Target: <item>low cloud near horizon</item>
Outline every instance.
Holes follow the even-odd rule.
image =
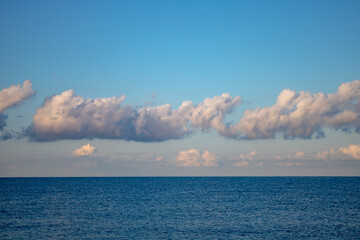
[[[74,95],[74,90],[68,90],[59,95],[52,96],[46,99],[41,107],[37,109],[32,125],[29,131],[30,138],[39,141],[52,141],[64,139],[79,139],[88,138],[119,139],[146,142],[159,142],[174,139],[179,139],[190,135],[199,128],[206,132],[214,129],[220,132],[226,130],[226,125],[224,122],[225,115],[231,113],[235,106],[239,104],[241,100],[239,96],[233,98],[227,93],[211,98],[206,98],[202,103],[195,105],[190,101],[184,101],[178,109],[173,110],[170,104],[152,107],[144,107],[138,110],[123,104],[125,96],[107,98],[89,99]]]
[[[313,153],[306,153],[296,149],[291,150],[290,153],[282,156],[280,155],[273,157],[276,160],[326,160],[324,161],[333,160],[360,160],[360,145],[352,144],[351,144],[346,147],[338,147],[338,149],[331,148],[331,149]]]
[[[88,156],[92,155],[96,152],[96,148],[94,146],[89,143],[85,145],[84,145],[81,147],[74,150],[72,154],[74,156]]]
[[[252,151],[245,155],[243,154],[241,154],[231,160],[235,160],[238,162],[234,163],[235,168],[236,167],[243,167],[248,166],[251,161],[255,159],[254,158],[257,154],[257,152],[256,151]]]
[[[274,105],[267,107],[246,110],[240,120],[236,123],[231,124],[225,121],[225,117],[230,114],[242,101],[240,96],[233,97],[227,93],[204,99],[199,105],[189,101],[184,101],[178,109],[172,109],[170,103],[158,106],[146,106],[139,109],[124,104],[125,96],[105,98],[88,99],[75,95],[73,90],[69,90],[57,95],[46,98],[41,107],[37,109],[32,122],[26,133],[33,141],[54,141],[68,139],[118,139],[142,142],[159,142],[187,137],[199,130],[204,132],[215,131],[223,137],[237,139],[272,139],[279,135],[286,139],[301,138],[305,139],[325,137],[324,128],[330,128],[348,133],[355,132],[360,133],[360,80],[342,83],[334,94],[314,93],[285,89],[279,94]],[[0,130],[5,129],[7,116],[3,113],[6,109],[18,105],[35,94],[30,80],[26,80],[22,86],[14,85],[0,91]]]
[[[175,164],[179,166],[188,167],[202,167],[200,166],[207,167],[213,167],[217,166],[217,155],[206,150],[201,154],[199,150],[195,149],[188,149],[190,150],[180,151],[175,158]]]

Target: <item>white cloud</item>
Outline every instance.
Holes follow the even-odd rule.
[[[194,106],[191,101],[184,101],[179,108],[175,110],[172,109],[170,104],[152,107],[144,107],[138,110],[122,104],[126,96],[108,98],[90,99],[85,99],[79,96],[74,95],[73,90],[68,90],[59,95],[52,96],[46,99],[41,107],[37,109],[30,132],[30,136],[34,139],[40,141],[49,141],[63,139],[101,138],[114,139],[121,139],[139,141],[163,141],[171,139],[178,139],[186,136],[192,133],[197,128],[208,129],[212,127],[220,131],[225,128],[223,121],[224,115],[231,112],[234,106],[239,103],[240,97],[233,98],[228,94],[205,99],[204,102]]]
[[[347,147],[339,147],[337,150],[333,148],[319,152],[315,153],[305,153],[298,150],[292,150],[289,154],[281,156],[279,155],[274,157],[275,160],[306,160],[304,161],[313,160],[360,160],[360,145],[356,145],[352,144]]]
[[[96,148],[89,143],[85,145],[84,145],[81,147],[74,150],[72,154],[74,156],[85,156],[92,155],[96,152]]]
[[[319,137],[323,137],[322,127],[327,127],[350,132],[353,128],[356,132],[360,132],[360,80],[351,82],[340,84],[337,93],[327,95],[322,93],[312,94],[308,92],[297,92],[287,89],[283,90],[278,97],[276,104],[270,107],[258,108],[254,110],[246,110],[242,119],[234,126],[229,131],[234,138],[257,139],[275,138],[276,133],[281,133],[286,138],[310,138],[315,134]]]
[[[316,154],[315,155],[315,159],[322,160],[340,159],[343,157],[341,156],[340,156],[338,151],[335,151],[332,147],[330,150],[326,150],[319,152]]]
[[[240,155],[234,158],[233,159],[233,160],[237,160],[237,162],[233,164],[235,165],[233,166],[240,167],[245,167],[249,165],[250,161],[254,160],[254,158],[257,154],[257,152],[255,151],[251,151],[251,152],[245,155],[244,154],[240,154]]]
[[[212,153],[206,150],[206,151],[201,155],[203,162],[204,160],[203,165],[204,166],[210,167],[217,166],[217,155],[214,153]]]
[[[360,160],[360,145],[356,145],[352,144],[347,147],[339,147],[338,150],[331,149],[320,152],[316,154],[317,159],[330,160]]]
[[[212,167],[217,166],[217,155],[206,150],[202,155],[199,151],[200,150],[194,149],[188,149],[190,150],[180,151],[178,154],[175,158],[175,161],[177,165],[187,167],[201,167],[199,166]]]
[[[225,93],[220,96],[216,96],[212,98],[207,98],[201,103],[194,107],[191,112],[191,120],[192,126],[200,128],[205,131],[209,131],[212,128],[222,135],[226,136],[228,133],[228,128],[224,122],[224,118],[226,114],[230,114],[237,105],[241,103],[241,99],[240,96],[232,97],[229,94]]]
[[[274,138],[279,134],[286,138],[307,138],[324,136],[323,128],[328,127],[347,132],[360,132],[360,80],[341,84],[336,93],[332,94],[301,92],[285,89],[279,95],[276,102],[273,106],[246,110],[242,118],[234,125],[225,122],[225,116],[231,113],[236,106],[242,102],[240,96],[233,97],[226,93],[212,98],[207,98],[196,106],[190,101],[184,101],[178,109],[173,110],[170,104],[158,106],[148,106],[138,109],[122,104],[126,96],[108,98],[88,99],[75,95],[72,89],[46,99],[41,107],[37,109],[29,135],[34,139],[40,141],[50,141],[64,139],[100,138],[129,140],[146,142],[163,141],[182,138],[190,135],[198,129],[207,132],[213,129],[223,136],[238,139],[263,139]]]
[[[341,153],[346,155],[353,159],[355,159],[360,160],[360,145],[348,145],[350,146],[343,148],[345,147],[340,147],[339,149],[339,153],[340,151]]]
[[[20,84],[16,85],[13,85],[7,88],[0,90],[0,131],[4,130],[4,129],[7,125],[7,115],[3,113],[5,111],[10,108],[20,105],[24,101],[34,96],[36,92],[32,89],[32,84],[30,80],[25,80],[22,86]],[[5,140],[11,138],[13,134],[8,131],[6,132],[0,136],[0,139]]]
[[[32,84],[30,80],[25,80],[22,86],[20,84],[16,85],[13,85],[7,88],[2,89],[0,92],[0,114],[6,110],[6,109],[19,105],[25,100],[30,98],[35,95],[36,92],[32,89]]]
[[[157,162],[159,162],[163,160],[163,156],[158,156],[155,158]]]
[[[175,158],[176,162],[181,166],[190,167],[199,167],[201,166],[200,162],[201,156],[199,150],[195,149],[189,149],[191,150],[187,150],[179,152],[177,156]]]

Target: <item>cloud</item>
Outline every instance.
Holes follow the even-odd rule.
[[[290,160],[307,160],[305,161],[312,160],[360,160],[360,145],[356,145],[352,144],[347,147],[340,147],[337,149],[332,148],[330,149],[315,153],[305,153],[298,150],[291,150],[290,154],[283,155],[283,156],[279,155],[274,157],[275,160],[279,160],[283,161]]]
[[[179,139],[188,136],[198,128],[205,130],[212,128],[221,131],[225,129],[225,125],[223,122],[225,114],[231,113],[232,109],[240,102],[240,97],[233,98],[228,94],[205,99],[203,103],[195,105],[190,101],[184,101],[178,109],[173,110],[170,104],[152,107],[144,107],[138,110],[122,104],[126,96],[108,98],[88,99],[74,95],[74,90],[68,90],[59,95],[52,96],[46,99],[41,107],[37,109],[33,122],[28,132],[31,138],[38,141],[51,141],[63,139],[101,138],[112,139],[119,139],[148,142],[159,142],[174,139]]]
[[[345,148],[341,147],[339,148],[339,152],[341,152],[341,153],[346,155],[353,159],[355,159],[360,160],[360,145],[349,145],[349,146]]]
[[[74,156],[87,156],[92,155],[96,152],[96,148],[89,143],[85,145],[84,145],[81,147],[74,150],[72,154]]]
[[[245,167],[249,165],[249,161],[240,161],[235,163],[234,162],[234,166],[239,167]]]
[[[0,92],[0,114],[4,112],[6,110],[12,107],[19,105],[25,100],[30,98],[34,96],[36,92],[32,89],[32,84],[30,80],[25,80],[22,86],[20,84],[16,85],[13,85],[7,88],[2,89]]]
[[[245,110],[244,115],[236,125],[230,127],[228,136],[233,138],[252,139],[263,139],[274,138],[278,132],[288,139],[299,138],[311,138],[314,134],[318,137],[324,137],[323,127],[328,127],[347,132],[355,131],[359,133],[360,129],[360,80],[351,82],[340,84],[337,93],[327,95],[322,93],[312,94],[308,92],[297,92],[292,90],[286,89],[281,92],[278,97],[275,105],[269,107],[259,108],[252,110]]]
[[[238,156],[234,158],[233,159],[233,160],[237,160],[237,162],[233,164],[235,165],[233,166],[240,167],[244,167],[249,165],[250,161],[252,161],[257,153],[256,151],[251,151],[251,152],[245,155],[241,154]]]
[[[3,131],[6,126],[7,126],[7,122],[6,121],[8,117],[4,112],[8,109],[16,106],[21,105],[22,102],[34,96],[36,93],[32,88],[32,84],[30,80],[25,80],[22,86],[20,84],[16,85],[13,85],[7,88],[2,89],[0,92],[0,131]],[[4,133],[0,136],[1,141],[2,140],[6,140],[12,138],[12,134],[8,131]]]
[[[175,158],[175,161],[177,165],[185,167],[201,167],[199,166],[212,167],[217,166],[217,155],[206,150],[202,155],[199,151],[200,150],[194,149],[188,149],[190,150],[180,151],[178,154]]]
[[[279,95],[275,104],[269,107],[250,109],[245,111],[242,118],[235,124],[231,125],[225,122],[226,115],[231,114],[235,107],[241,103],[240,96],[232,97],[227,93],[207,99],[196,105],[189,101],[184,101],[179,108],[174,110],[170,104],[155,106],[146,106],[139,109],[124,105],[125,96],[107,98],[87,99],[74,95],[74,90],[69,90],[57,95],[46,98],[42,106],[37,110],[28,133],[33,140],[40,141],[52,141],[64,139],[91,139],[95,138],[118,139],[146,142],[159,142],[174,139],[179,139],[189,136],[200,129],[204,132],[215,131],[225,137],[239,139],[269,139],[274,138],[278,135],[282,135],[285,139],[321,137],[325,136],[323,128],[331,128],[349,133],[354,131],[360,134],[360,80],[341,84],[336,93],[330,94],[319,93],[313,94],[303,91],[297,92],[293,90],[285,89]]]
[[[212,153],[206,150],[201,156],[203,161],[203,166],[210,167],[217,166],[217,155],[214,153]]]
[[[192,123],[192,126],[200,128],[204,131],[208,131],[212,128],[222,135],[226,136],[228,133],[228,129],[225,123],[224,124],[224,119],[226,114],[230,114],[237,105],[241,103],[241,99],[240,96],[232,97],[229,94],[225,93],[220,96],[216,96],[212,98],[207,98],[201,103],[192,109],[191,110],[191,115],[190,119]]]
[[[323,151],[316,154],[316,158],[318,159],[327,160],[360,160],[360,145],[356,145],[352,144],[347,147],[339,147],[338,150],[334,150],[332,147],[332,149]]]
[[[307,158],[309,159],[314,158],[310,153],[310,155],[300,151],[296,149],[294,149],[290,151],[290,154],[288,154],[285,156],[281,156],[279,155],[275,157],[275,159],[280,160],[290,160],[303,159]]]

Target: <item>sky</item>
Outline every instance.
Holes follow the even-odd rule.
[[[5,0],[0,3],[0,177],[113,176],[360,176],[360,1],[266,1],[109,1],[36,1]]]

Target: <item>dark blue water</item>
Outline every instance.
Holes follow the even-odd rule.
[[[0,239],[152,239],[298,239],[302,238],[315,239],[360,239],[360,178],[341,177],[181,177],[150,178],[0,178]]]

